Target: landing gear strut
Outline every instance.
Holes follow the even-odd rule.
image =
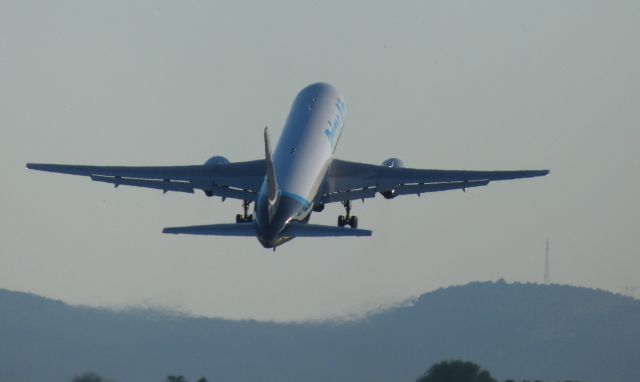
[[[252,215],[248,214],[248,210],[251,203],[252,202],[248,200],[244,200],[242,205],[243,209],[243,214],[237,214],[236,217],[236,223],[242,223],[251,222],[253,217]]]
[[[352,216],[350,215],[351,209],[351,202],[348,200],[344,201],[342,201],[342,203],[345,208],[346,212],[346,216],[340,215],[338,217],[338,225],[339,227],[343,227],[347,225],[351,227],[352,228],[357,228],[358,224],[358,220],[357,216]]]

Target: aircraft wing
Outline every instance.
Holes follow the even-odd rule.
[[[483,186],[492,181],[516,179],[543,176],[548,174],[549,170],[486,171],[417,169],[400,167],[393,167],[346,161],[334,159],[328,172],[325,187],[319,199],[325,203],[368,198],[374,197],[376,193],[385,193],[390,197],[409,194],[415,194]]]
[[[27,163],[27,169],[59,173],[86,176],[95,181],[113,184],[117,187],[123,185],[163,190],[163,192],[172,191],[193,193],[195,188],[202,190],[209,196],[216,196],[247,200],[255,200],[257,193],[265,175],[265,160],[255,160],[244,162],[180,166],[160,166],[140,167],[118,166],[97,166]]]

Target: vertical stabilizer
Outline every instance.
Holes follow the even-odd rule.
[[[272,211],[274,211],[278,198],[278,188],[274,165],[273,161],[269,134],[267,126],[264,130],[265,152],[266,176],[268,192],[269,210],[270,216],[272,215]]]

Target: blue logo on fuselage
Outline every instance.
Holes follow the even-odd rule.
[[[338,99],[335,104],[337,108],[337,113],[333,120],[328,120],[329,128],[325,129],[325,134],[328,138],[332,150],[336,150],[335,149],[338,137],[340,136],[343,125],[343,116],[346,111],[346,106],[343,100]]]

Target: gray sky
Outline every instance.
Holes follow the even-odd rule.
[[[253,4],[197,2],[0,1],[0,170],[3,175],[0,209],[0,288],[33,292],[72,303],[119,307],[140,304],[178,308],[199,315],[282,320],[313,319],[352,315],[405,300],[435,288],[477,280],[543,281],[545,236],[551,239],[552,281],[619,291],[624,285],[640,286],[639,226],[640,58],[640,1],[535,1],[297,2],[257,2]],[[92,183],[86,178],[25,171],[26,161],[83,164],[144,165],[197,164],[216,154],[238,161],[262,158],[262,128],[268,124],[277,138],[294,96],[303,86],[316,81],[328,81],[343,91],[350,110],[336,154],[339,158],[377,163],[396,155],[412,167],[455,169],[552,169],[548,178],[494,183],[484,188],[386,200],[380,197],[353,206],[362,227],[374,230],[372,239],[297,239],[271,253],[253,239],[165,236],[160,231],[166,226],[231,222],[240,209],[239,201],[160,192]],[[335,204],[312,216],[312,222],[333,225],[342,208]]]

